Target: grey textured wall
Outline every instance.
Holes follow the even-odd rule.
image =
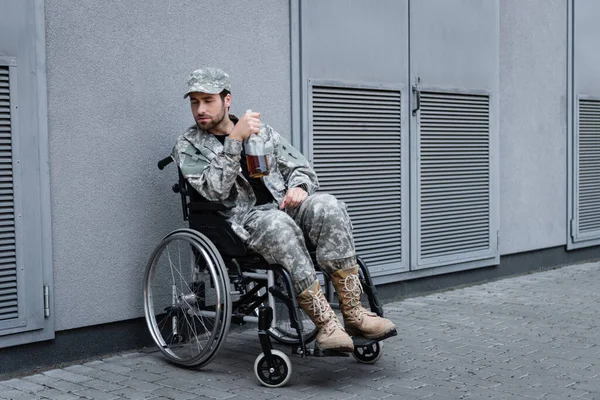
[[[566,244],[567,170],[566,159],[567,141],[566,130],[567,6],[565,0],[501,0],[500,5],[500,158],[501,184],[500,209],[500,254],[508,254]]]
[[[187,74],[201,65],[221,66],[232,75],[233,112],[238,113],[248,108],[263,111],[263,119],[290,138],[290,83],[289,6],[287,1],[273,0],[224,2],[219,0],[162,1],[158,0],[102,1],[48,0],[46,4],[48,99],[56,326],[60,330],[138,317],[142,311],[142,273],[149,254],[161,238],[171,230],[182,225],[179,199],[169,190],[176,177],[175,168],[159,173],[155,162],[169,153],[176,136],[193,123],[188,104],[182,97]]]

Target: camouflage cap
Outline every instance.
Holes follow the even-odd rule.
[[[195,92],[199,92],[211,94],[217,94],[225,90],[231,91],[230,84],[229,75],[220,69],[212,67],[206,67],[194,71],[189,76],[187,82],[188,88],[184,96],[184,98],[188,97],[189,93]]]

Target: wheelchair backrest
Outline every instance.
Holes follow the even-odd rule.
[[[197,192],[189,183],[185,178],[178,165],[178,172],[179,180],[177,184],[173,185],[172,189],[175,193],[179,193],[181,197],[182,210],[184,220],[188,220],[190,229],[194,229],[208,237],[219,251],[224,258],[242,257],[248,253],[242,240],[237,236],[224,216],[218,212],[233,208],[234,204],[230,202],[216,202],[208,201]],[[162,170],[173,161],[173,157],[169,156],[158,162],[158,168]]]
[[[228,258],[245,256],[247,252],[243,241],[235,233],[226,219],[220,212],[233,208],[234,204],[229,202],[218,202],[208,201],[195,190],[183,176],[179,169],[179,186],[185,189],[179,192],[183,198],[182,205],[184,208],[184,219],[188,219],[189,227],[203,234],[209,238],[224,258]],[[189,201],[184,198],[188,197]]]

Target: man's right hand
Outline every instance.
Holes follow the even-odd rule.
[[[247,112],[241,116],[239,120],[235,125],[229,136],[231,138],[239,141],[243,141],[251,135],[259,132],[260,128],[260,113],[256,112]]]

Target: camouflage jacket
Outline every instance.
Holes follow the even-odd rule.
[[[224,146],[212,134],[202,131],[195,125],[178,138],[172,153],[172,157],[191,186],[205,198],[210,201],[231,201],[235,204],[234,208],[222,213],[231,224],[233,229],[244,241],[249,235],[242,225],[245,215],[255,205],[256,199],[250,184],[242,174],[240,165],[242,142],[225,137]],[[270,174],[262,178],[265,185],[279,205],[289,188],[301,186],[310,194],[314,193],[318,187],[317,177],[306,158],[270,126],[266,125],[259,134],[265,141],[265,150],[270,170]]]

